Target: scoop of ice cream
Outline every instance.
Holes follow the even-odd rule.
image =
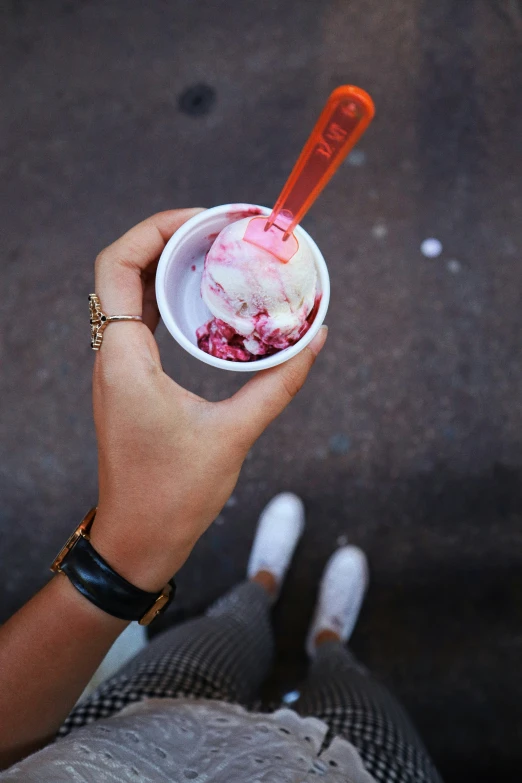
[[[243,240],[250,217],[228,225],[220,232],[206,256],[201,287],[202,298],[218,322],[231,327],[232,334],[245,338],[241,341],[246,352],[255,356],[273,353],[297,342],[309,326],[307,319],[314,307],[317,283],[317,273],[312,253],[305,244],[301,243],[297,252],[286,264],[267,251]],[[210,334],[211,328],[210,323],[204,326]],[[219,328],[224,339],[226,329]],[[235,360],[248,360],[237,356]]]

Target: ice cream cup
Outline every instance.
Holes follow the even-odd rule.
[[[255,372],[276,366],[290,359],[304,349],[318,332],[327,312],[330,295],[330,283],[326,263],[320,250],[308,233],[298,225],[294,233],[300,243],[306,243],[312,253],[317,270],[317,293],[321,298],[315,319],[307,332],[297,343],[272,355],[250,362],[229,361],[209,355],[197,346],[196,330],[213,316],[201,298],[200,287],[205,257],[218,233],[228,224],[249,216],[258,214],[269,215],[271,210],[265,207],[247,204],[229,204],[214,207],[198,214],[186,222],[169,240],[160,258],[156,275],[156,297],[161,316],[169,332],[184,349],[202,362],[224,370],[239,372]]]

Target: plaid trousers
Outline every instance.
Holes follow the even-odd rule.
[[[274,644],[270,619],[271,604],[268,596],[261,586],[248,582],[240,585],[212,606],[204,616],[173,628],[153,640],[148,647],[98,688],[96,692],[75,707],[59,731],[58,738],[97,719],[109,717],[129,704],[148,698],[187,697],[213,699],[250,706],[270,670],[273,658]],[[356,747],[368,772],[380,783],[442,783],[440,778],[419,736],[404,709],[385,687],[374,680],[340,642],[329,642],[320,647],[293,708],[303,716],[314,716],[324,721],[329,727],[327,742],[334,736],[344,737]]]

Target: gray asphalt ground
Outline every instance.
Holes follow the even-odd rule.
[[[365,547],[372,566],[372,586],[352,643],[356,654],[399,695],[411,711],[447,781],[518,781],[522,758],[522,621],[522,426],[520,333],[522,220],[522,6],[518,0],[347,0],[225,1],[0,0],[2,254],[0,424],[0,619],[5,619],[47,580],[51,557],[96,498],[96,455],[90,405],[91,355],[86,307],[96,253],[144,216],[165,208],[237,202],[273,203],[330,90],[342,83],[355,83],[372,93],[378,110],[375,123],[303,222],[327,258],[333,285],[328,343],[300,397],[252,450],[231,503],[203,539],[179,577],[179,597],[168,622],[193,615],[243,576],[258,513],[275,492],[288,488],[304,496],[309,524],[277,612],[280,662],[272,688],[292,688],[304,665],[302,646],[322,566],[336,545],[349,541]],[[230,394],[240,383],[233,375],[205,367],[182,351],[161,326],[158,336],[165,367],[181,384],[214,400]],[[426,237],[437,237],[444,249],[435,260],[424,257],[419,246]],[[195,100],[179,97],[198,84],[211,89]]]

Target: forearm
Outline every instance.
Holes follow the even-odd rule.
[[[101,611],[78,593],[65,576],[58,575],[54,578],[10,619],[0,630],[0,768],[5,768],[43,745],[52,738],[72,708],[109,648],[128,624]]]

